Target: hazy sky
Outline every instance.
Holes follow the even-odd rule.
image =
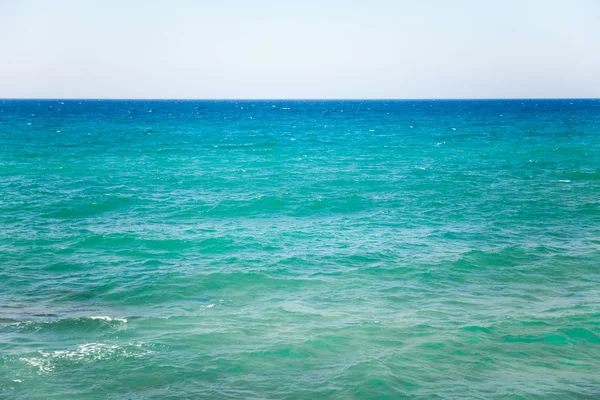
[[[600,97],[600,0],[277,0],[0,0],[0,97],[103,98],[439,98]]]

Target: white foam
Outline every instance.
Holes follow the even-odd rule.
[[[73,350],[37,351],[38,356],[20,358],[20,360],[37,369],[40,374],[53,372],[56,362],[87,363],[118,357],[126,358],[135,357],[140,357],[154,352],[147,349],[143,343],[129,343],[125,345],[98,343],[86,343]]]
[[[34,358],[21,358],[20,360],[25,362],[31,366],[39,369],[39,373],[47,373],[51,372],[54,368],[54,366],[45,359],[43,358],[38,358],[32,357]]]

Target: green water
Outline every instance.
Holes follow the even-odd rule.
[[[600,397],[600,104],[599,100],[515,101],[293,102],[0,101],[0,399],[394,399],[406,397],[418,399],[595,399]]]

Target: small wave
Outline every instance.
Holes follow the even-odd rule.
[[[116,322],[127,323],[127,319],[125,318],[114,318],[107,316],[92,316],[88,318],[94,320],[101,320],[109,322],[116,321]]]
[[[492,332],[492,330],[490,326],[472,325],[466,325],[461,327],[460,328],[460,329],[466,331],[476,333],[488,333],[488,334]]]
[[[141,357],[155,352],[147,344],[140,342],[136,343],[128,343],[123,345],[102,343],[87,343],[79,346],[75,349],[71,350],[64,350],[48,351],[40,350],[34,355],[27,357],[21,357],[20,360],[37,370],[40,374],[53,372],[56,368],[66,364],[86,364],[98,361],[120,358],[124,358]]]
[[[0,321],[0,324],[17,327],[20,328],[36,330],[54,327],[59,328],[67,328],[73,326],[87,326],[90,328],[105,326],[118,325],[127,324],[127,318],[115,318],[107,316],[90,316],[88,317],[74,317],[54,319],[46,319],[22,321],[11,319],[4,322]]]

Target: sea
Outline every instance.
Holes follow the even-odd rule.
[[[265,101],[0,100],[0,399],[600,399],[600,100],[537,100]]]

